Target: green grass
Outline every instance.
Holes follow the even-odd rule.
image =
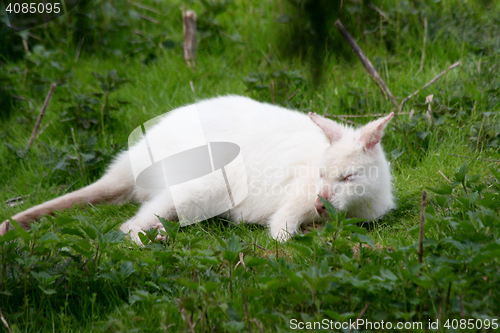
[[[375,321],[414,321],[500,318],[498,245],[500,232],[498,170],[499,152],[500,44],[497,31],[500,8],[497,3],[451,1],[416,5],[387,0],[375,3],[390,19],[383,22],[367,6],[358,13],[355,4],[348,3],[344,20],[399,102],[458,60],[462,64],[406,103],[403,112],[415,111],[415,118],[400,114],[387,129],[383,142],[393,170],[394,192],[398,207],[365,230],[342,219],[294,239],[284,244],[273,242],[265,228],[215,219],[176,230],[174,225],[166,242],[155,241],[140,249],[116,231],[119,224],[135,214],[138,204],[88,206],[59,212],[55,218],[45,218],[29,232],[13,231],[0,238],[0,308],[14,332],[157,332],[187,332],[190,328],[181,312],[184,308],[198,332],[248,331],[248,318],[253,332],[290,331],[289,321],[354,320],[366,303],[371,302],[363,318]],[[73,41],[77,15],[68,14],[44,27],[32,28],[31,33],[43,39],[27,38],[31,53],[14,61],[3,54],[1,78],[7,77],[16,96],[11,113],[1,121],[0,170],[0,201],[22,196],[25,203],[14,207],[0,205],[1,220],[37,204],[86,185],[99,178],[114,155],[126,148],[128,134],[143,122],[182,105],[218,95],[237,94],[271,102],[270,82],[274,80],[276,103],[308,112],[328,113],[358,115],[390,112],[395,107],[387,101],[349,49],[326,49],[321,84],[313,86],[311,76],[311,45],[306,44],[295,57],[282,50],[291,35],[287,25],[275,21],[280,15],[277,2],[236,1],[214,18],[219,24],[199,34],[197,70],[191,71],[182,60],[180,2],[168,3],[144,0],[157,14],[125,2],[102,3],[101,13],[92,8],[94,40],[87,41],[77,61],[75,57],[78,41]],[[104,97],[93,72],[105,74],[114,69],[129,81],[110,94],[110,105],[117,108],[105,116],[104,136],[99,118]],[[429,195],[423,267],[416,262],[421,191],[442,188],[448,184],[439,171],[453,182],[453,190]],[[62,121],[75,114],[67,108],[76,104],[76,93],[96,99],[88,114],[91,123],[88,129],[79,121]],[[42,122],[43,131],[28,152],[25,148],[51,82],[59,83]],[[197,11],[201,25],[215,14],[196,0],[185,5]],[[420,72],[424,15],[429,23],[424,65]],[[382,250],[364,249],[353,257],[354,244],[381,244]],[[434,123],[425,120],[425,96],[435,95],[430,107]],[[136,17],[130,10],[158,19],[158,25]],[[467,161],[467,180],[461,185],[459,168]],[[361,125],[373,118],[349,118]],[[175,41],[174,48],[159,46],[166,41]],[[297,89],[301,90],[290,102],[286,99]],[[75,130],[77,146],[72,139],[71,126]],[[397,159],[391,153],[405,149]],[[238,264],[240,251],[246,265]],[[81,153],[94,155],[83,161]],[[120,19],[129,25],[120,28]],[[333,30],[333,38],[342,38]]]

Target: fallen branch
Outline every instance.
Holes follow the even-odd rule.
[[[153,8],[149,6],[145,5],[141,3],[136,3],[131,1],[127,1],[131,4],[139,8],[147,10],[156,14],[160,14],[160,12]]]
[[[3,323],[6,327],[9,333],[12,333],[12,331],[10,327],[1,310],[0,308],[0,318]]]
[[[365,306],[363,308],[359,314],[356,320],[356,322],[361,319],[366,311],[370,305],[370,302],[366,302]],[[349,332],[349,333],[353,333],[354,331],[354,327],[352,327],[350,331]]]
[[[274,91],[274,81],[271,81],[270,86],[271,98],[273,106],[275,104]]]
[[[422,54],[420,68],[419,67],[419,72],[422,71],[424,63],[425,57],[426,38],[427,34],[427,25],[428,27],[427,17],[424,17],[424,28],[423,43]]]
[[[155,24],[159,24],[160,22],[157,20],[149,16],[139,13],[137,15],[141,18],[151,22]]]
[[[451,184],[453,183],[439,170],[438,171],[442,176],[445,180],[446,180]]]
[[[255,243],[252,243],[253,246],[265,251],[269,251],[268,252],[270,251],[264,247],[259,245]]]
[[[456,67],[460,65],[460,62],[456,62],[449,67],[444,71],[439,74],[421,88],[417,90],[413,93],[407,96],[406,98],[402,100],[399,106],[399,112],[401,112],[405,102],[416,95],[422,90],[427,88],[429,86],[436,82],[439,78],[446,74],[447,72]]]
[[[185,319],[189,327],[191,333],[195,333],[194,327],[185,309],[183,308],[182,307],[181,312]]]
[[[423,253],[423,241],[424,231],[425,217],[426,197],[426,191],[422,191],[421,211],[420,228],[419,233],[418,254],[418,263],[420,264],[422,263]]]
[[[294,97],[300,92],[300,89],[297,89],[294,93],[287,98],[288,102],[289,101]]]
[[[182,7],[182,13],[183,25],[184,37],[183,50],[184,58],[188,66],[189,67],[194,70],[196,63],[196,23],[197,17],[195,12],[191,10],[184,12],[184,7]]]
[[[251,325],[250,320],[248,308],[247,301],[245,296],[243,293],[242,298],[244,303],[244,307],[246,315],[247,322],[248,328],[249,333],[252,333]]]
[[[331,115],[331,117],[334,117],[340,120],[353,125],[357,126],[359,125],[354,122],[346,119],[340,116],[336,115]]]
[[[31,146],[35,139],[37,132],[42,120],[47,107],[49,103],[53,93],[56,86],[56,83],[52,83],[43,105],[32,133],[27,145],[26,149],[29,150]]]
[[[335,26],[347,41],[355,53],[361,61],[369,74],[372,78],[377,84],[384,95],[384,96],[388,96],[391,101],[396,108],[399,106],[396,100],[385,83],[379,75],[368,58],[357,44],[356,42],[343,25],[339,19],[334,24]]]

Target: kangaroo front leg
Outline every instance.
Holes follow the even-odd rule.
[[[281,241],[286,241],[299,231],[301,224],[313,218],[314,218],[313,204],[309,200],[305,200],[302,198],[295,198],[295,201],[291,197],[283,207],[282,207],[273,215],[269,221],[269,227],[272,238]]]
[[[143,245],[138,235],[140,232],[154,228],[163,228],[163,227],[157,216],[170,220],[177,220],[177,215],[173,201],[169,191],[167,190],[161,192],[154,196],[152,200],[144,203],[137,214],[131,219],[120,226],[120,231],[130,234],[131,239],[138,244]]]

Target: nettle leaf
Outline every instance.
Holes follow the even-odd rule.
[[[77,222],[77,220],[71,217],[58,217],[53,219],[56,224],[61,227],[68,224]]]
[[[120,273],[123,279],[129,276],[133,273],[137,271],[136,270],[134,266],[134,263],[130,261],[129,261],[122,263],[120,266]]]
[[[200,288],[200,284],[196,282],[194,282],[186,278],[178,278],[176,281],[177,283],[194,291],[198,291]]]
[[[369,236],[357,233],[353,233],[351,236],[351,238],[353,241],[357,241],[361,243],[364,243],[369,245],[373,248],[377,248],[376,247],[372,240]]]
[[[319,197],[321,201],[325,207],[328,214],[334,218],[334,220],[336,220],[339,214],[338,214],[337,210],[333,205],[331,202],[320,196]]]
[[[257,267],[263,265],[267,263],[267,259],[262,258],[258,258],[250,255],[248,255],[244,257],[244,259],[245,265],[250,268],[251,267]]]
[[[388,269],[381,269],[380,272],[381,277],[382,277],[389,280],[394,281],[398,280],[398,277]]]
[[[430,132],[418,132],[417,131],[416,136],[419,138],[423,140],[425,140],[428,135],[432,133]]]
[[[78,236],[82,238],[85,238],[85,234],[80,230],[75,228],[63,228],[58,231],[62,234],[73,235]]]
[[[39,241],[43,244],[43,243],[54,242],[60,242],[59,236],[58,238],[54,233],[49,231],[50,232],[47,232],[41,237]]]
[[[138,232],[138,236],[141,241],[143,245],[148,245],[151,241],[147,235],[146,234],[142,232]]]
[[[209,281],[204,284],[203,283],[203,287],[207,293],[211,293],[216,290],[220,287],[220,283],[218,283]]]
[[[116,243],[122,243],[125,236],[125,234],[119,231],[110,231],[104,235],[104,242],[113,244]]]
[[[241,322],[242,320],[235,308],[230,304],[228,304],[227,310],[227,314],[229,318],[235,321]]]
[[[392,159],[395,160],[401,156],[405,151],[405,148],[403,147],[404,148],[400,149],[397,148],[392,151],[391,152]]]
[[[451,194],[453,190],[453,186],[450,184],[446,183],[436,188],[427,187],[429,188],[427,189],[431,191],[434,193],[441,195],[451,195]]]
[[[82,224],[84,225],[80,225],[80,227],[90,239],[95,240],[97,237],[97,232],[95,227],[91,225],[87,224]]]
[[[458,183],[462,183],[466,180],[465,179],[467,172],[467,162],[464,162],[460,168],[455,174],[456,181],[460,182]]]
[[[239,253],[240,253],[242,249],[241,244],[238,237],[237,236],[233,234],[231,238],[227,241],[227,245],[221,249],[222,256],[223,258],[231,263],[236,262],[239,257]]]
[[[10,220],[10,224],[13,226],[16,231],[23,239],[26,243],[30,241],[33,237],[33,234],[30,233],[25,230],[14,220]]]

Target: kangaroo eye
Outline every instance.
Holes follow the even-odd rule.
[[[353,179],[351,178],[355,175],[351,174],[346,176],[342,179],[342,182],[349,181]]]

